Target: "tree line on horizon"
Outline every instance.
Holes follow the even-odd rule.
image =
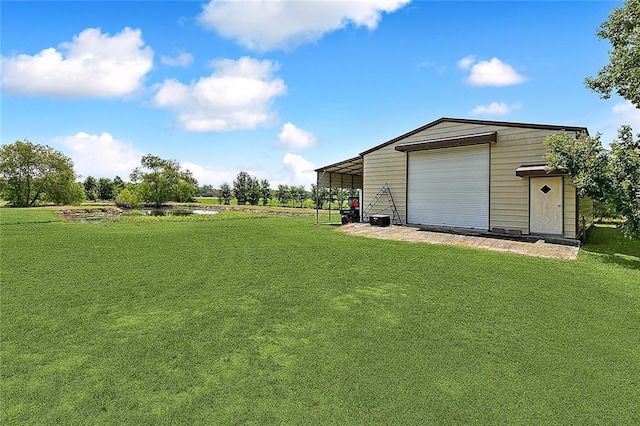
[[[88,176],[80,182],[73,168],[73,161],[61,152],[47,146],[24,140],[0,147],[0,196],[13,207],[28,207],[46,203],[61,205],[79,204],[84,201],[113,201],[117,206],[131,208],[151,205],[158,207],[170,201],[179,202],[194,202],[196,196],[207,197],[217,197],[220,204],[230,204],[233,198],[238,205],[268,205],[271,200],[277,200],[280,206],[302,207],[309,198],[316,200],[314,206],[328,200],[328,190],[324,188],[317,189],[315,184],[311,185],[311,192],[307,191],[304,185],[291,185],[279,184],[277,189],[272,189],[268,179],[260,180],[244,171],[238,173],[232,185],[224,183],[217,189],[210,185],[200,186],[189,170],[182,169],[176,160],[168,160],[149,154],[142,157],[141,164],[132,171],[127,182],[117,175],[113,178]],[[332,193],[334,199],[345,199],[347,194],[335,188]]]

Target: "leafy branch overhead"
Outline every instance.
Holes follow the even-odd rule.
[[[640,134],[634,139],[631,126],[621,126],[618,135],[618,140],[611,143],[611,150],[603,149],[599,133],[594,138],[583,132],[575,138],[567,133],[554,134],[546,138],[547,152],[545,156],[547,170],[558,169],[566,171],[581,196],[586,196],[609,204],[626,219],[620,226],[628,237],[640,238]]]
[[[612,46],[609,55],[610,63],[604,66],[598,73],[597,77],[593,78],[589,77],[585,81],[586,86],[606,99],[610,97],[611,92],[615,91],[623,98],[631,102],[636,108],[640,108],[640,0],[628,0],[622,9],[617,7],[611,12],[607,21],[603,22],[597,34],[599,38],[609,40]]]

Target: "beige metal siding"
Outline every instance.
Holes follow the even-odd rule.
[[[564,220],[563,225],[564,229],[563,236],[567,238],[577,238],[576,231],[576,225],[575,221],[576,217],[576,191],[568,176],[564,176]]]
[[[586,229],[590,228],[594,223],[594,218],[593,201],[591,198],[584,196],[586,197],[579,197],[578,200],[579,203],[578,208],[578,237]]]
[[[529,179],[515,176],[515,169],[522,165],[539,163],[543,162],[546,149],[544,142],[545,137],[558,132],[551,130],[477,124],[443,122],[364,155],[364,193],[363,206],[366,207],[385,183],[389,184],[402,221],[406,224],[406,187],[407,171],[406,154],[394,150],[395,146],[406,143],[487,132],[497,131],[497,142],[490,147],[491,166],[490,171],[490,229],[497,228],[509,230],[518,230],[524,234],[529,234]],[[576,205],[575,191],[570,181],[565,176],[564,213],[564,237],[575,238],[575,229]]]
[[[363,208],[367,208],[373,199],[386,183],[388,184],[397,209],[403,224],[406,223],[406,153],[393,150],[395,145],[389,145],[364,156],[363,167],[364,180],[363,185]],[[383,197],[371,210],[368,214],[374,214],[388,207],[387,197]]]

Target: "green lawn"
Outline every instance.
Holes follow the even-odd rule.
[[[2,351],[0,401],[2,424],[446,424],[640,424],[640,260],[637,243],[618,242],[614,228],[598,228],[577,261],[559,261],[471,249],[344,236],[334,226],[313,225],[314,217],[252,217],[237,212],[209,220],[136,220],[107,223],[44,223],[39,210],[2,212],[1,244],[1,325]]]

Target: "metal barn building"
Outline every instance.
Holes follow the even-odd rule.
[[[513,235],[537,235],[554,236],[569,239],[578,239],[593,222],[593,204],[590,199],[579,197],[568,176],[561,171],[545,172],[544,155],[546,151],[544,138],[560,131],[575,135],[588,130],[584,127],[565,126],[450,118],[441,118],[367,150],[356,157],[316,169],[318,186],[362,189],[363,218],[382,212],[390,212],[396,224],[481,231]]]

